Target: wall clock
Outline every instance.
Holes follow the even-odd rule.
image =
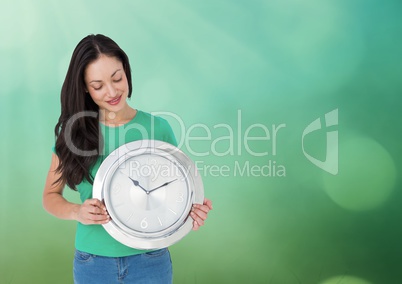
[[[118,241],[128,246],[139,249],[159,249],[176,243],[191,231],[193,220],[189,214],[194,203],[203,204],[204,192],[202,180],[193,161],[189,157],[176,147],[168,143],[155,140],[139,140],[122,145],[105,158],[95,177],[93,187],[93,197],[103,201],[112,220],[103,226],[110,235]]]

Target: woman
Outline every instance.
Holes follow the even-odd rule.
[[[110,218],[103,203],[99,200],[92,198],[92,183],[100,164],[108,154],[118,147],[130,141],[153,138],[177,145],[173,132],[166,120],[132,108],[128,105],[126,100],[131,97],[132,85],[129,59],[123,50],[111,39],[102,35],[89,35],[80,41],[73,53],[66,77],[61,92],[61,114],[55,129],[56,141],[43,195],[43,207],[51,214],[61,219],[78,220],[75,245],[76,249],[74,260],[74,283],[172,283],[172,269],[169,251],[165,249],[150,252],[133,249],[118,242],[109,235],[101,225],[109,222]],[[212,204],[210,200],[205,199],[203,205],[194,205],[190,214],[193,219],[193,231],[203,225]],[[65,185],[79,192],[83,204],[75,204],[68,201],[62,195]],[[134,125],[141,125],[141,131],[135,131]]]

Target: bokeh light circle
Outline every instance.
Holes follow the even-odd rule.
[[[339,144],[339,171],[338,175],[331,175],[327,173],[323,173],[323,181],[325,190],[332,200],[340,206],[346,209],[358,211],[363,211],[373,209],[382,205],[387,199],[394,188],[396,179],[396,170],[395,165],[391,156],[384,147],[374,140],[370,138],[356,136],[347,139],[342,143]]]

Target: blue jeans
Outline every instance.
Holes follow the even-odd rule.
[[[172,267],[170,254],[167,248],[142,254],[124,257],[104,257],[91,254],[76,250],[74,258],[74,283],[79,284],[103,284],[122,283],[167,284],[172,283]]]

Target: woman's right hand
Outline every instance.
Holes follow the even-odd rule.
[[[60,182],[60,178],[61,174],[57,171],[60,161],[56,154],[52,153],[52,159],[45,186],[43,193],[43,205],[46,211],[55,216],[61,219],[70,220],[75,220],[87,225],[92,224],[104,224],[110,221],[110,218],[103,202],[97,199],[88,199],[82,204],[71,203],[63,197],[63,190],[65,186],[65,182]]]
[[[77,206],[77,209],[74,210],[76,214],[76,220],[81,223],[86,225],[97,224],[104,224],[110,221],[110,216],[109,216],[105,206],[100,200],[94,198],[92,199],[88,199],[82,204]]]

